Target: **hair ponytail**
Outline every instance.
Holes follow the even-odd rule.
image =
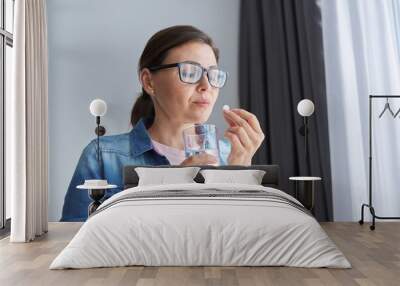
[[[149,94],[148,95],[142,87],[142,91],[136,100],[132,108],[131,115],[131,122],[132,126],[135,126],[138,121],[143,117],[148,117],[153,119],[154,121],[155,112],[154,105],[152,100]]]

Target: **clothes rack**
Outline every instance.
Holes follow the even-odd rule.
[[[370,225],[370,230],[375,230],[375,219],[383,219],[381,220],[390,219],[400,219],[400,217],[388,217],[378,216],[375,211],[375,208],[373,207],[372,196],[372,140],[372,104],[374,99],[378,99],[385,98],[388,100],[390,98],[400,98],[400,95],[369,95],[369,204],[363,203],[361,207],[361,219],[358,221],[361,226],[364,222],[364,209],[365,207],[369,208],[370,212],[372,216],[372,225]]]

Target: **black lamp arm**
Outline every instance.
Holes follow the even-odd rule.
[[[99,137],[104,135],[106,132],[106,131],[105,127],[100,125],[100,116],[96,116],[96,121],[97,127],[95,129],[95,133],[97,136],[97,160],[100,161],[100,156],[99,141]]]

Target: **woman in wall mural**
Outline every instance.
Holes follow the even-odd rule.
[[[189,26],[174,26],[162,30],[153,35],[146,45],[139,61],[138,73],[142,88],[142,93],[137,99],[132,109],[131,118],[133,128],[129,133],[100,137],[100,164],[96,158],[97,145],[95,140],[88,144],[82,153],[66,194],[62,214],[61,221],[85,221],[88,215],[87,208],[91,201],[86,192],[76,191],[76,186],[83,183],[85,179],[105,178],[110,183],[119,187],[107,193],[108,197],[122,190],[122,174],[124,165],[202,165],[213,164],[219,161],[223,165],[251,165],[252,157],[262,143],[264,136],[257,118],[252,114],[242,109],[223,110],[224,116],[230,127],[224,133],[225,140],[220,141],[220,159],[205,153],[185,158],[182,130],[196,123],[203,123],[208,120],[218,96],[219,90],[225,85],[226,73],[218,68],[219,52],[210,37],[195,27]]]

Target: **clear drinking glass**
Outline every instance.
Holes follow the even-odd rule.
[[[195,155],[200,154],[205,152],[211,155],[215,156],[218,162],[212,165],[218,166],[220,162],[219,161],[219,152],[216,126],[212,124],[194,124],[194,125],[183,130],[183,136],[185,148],[185,152],[186,158]]]

